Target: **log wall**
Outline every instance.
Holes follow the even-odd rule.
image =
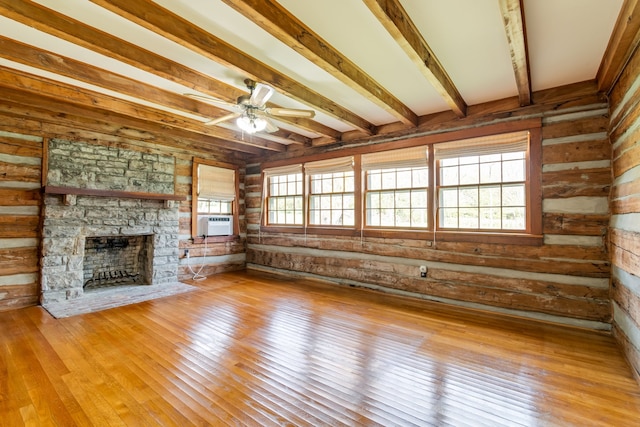
[[[612,269],[611,294],[613,317],[613,331],[633,369],[637,379],[640,381],[640,71],[640,53],[637,49],[635,54],[626,67],[610,96],[611,120],[610,129],[613,154],[612,162],[613,182],[611,197],[610,245]]]
[[[261,194],[259,164],[247,168],[246,195],[248,230],[247,266],[252,269],[280,272],[327,280],[342,284],[367,287],[465,306],[479,308],[599,329],[610,329],[611,309],[608,296],[610,269],[606,240],[609,217],[608,198],[611,181],[611,153],[607,131],[609,119],[607,102],[597,97],[594,90],[589,94],[561,94],[567,98],[552,103],[553,93],[538,94],[539,103],[532,107],[494,114],[488,111],[451,124],[438,124],[438,131],[446,131],[447,127],[460,129],[461,123],[474,127],[511,120],[541,117],[543,125],[543,170],[542,174],[544,243],[540,246],[505,244],[446,242],[407,239],[346,237],[342,236],[259,232]],[[420,278],[419,265],[428,265],[428,278]]]
[[[39,268],[38,253],[40,230],[41,197],[40,193],[43,138],[39,136],[0,130],[0,311],[37,304],[39,292]]]
[[[46,168],[46,139],[56,138],[106,146],[115,146],[131,150],[174,156],[176,167],[175,194],[187,197],[180,205],[180,219],[179,244],[180,250],[179,281],[194,277],[188,266],[204,275],[245,268],[245,247],[244,202],[240,202],[240,223],[242,234],[238,239],[222,242],[208,242],[206,253],[202,244],[193,244],[191,237],[191,188],[192,158],[197,157],[211,160],[239,164],[242,180],[245,165],[235,157],[223,152],[205,148],[199,149],[190,144],[163,137],[161,130],[157,135],[68,115],[57,115],[34,108],[30,110],[13,109],[4,112],[0,108],[0,311],[38,304],[40,297],[40,257],[39,252],[41,233],[41,200],[43,168]],[[188,263],[183,251],[190,248],[190,259]]]

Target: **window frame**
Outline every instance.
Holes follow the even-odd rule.
[[[463,242],[532,245],[538,246],[543,244],[542,225],[542,130],[542,121],[539,117],[484,126],[476,128],[433,134],[396,141],[385,142],[370,146],[344,149],[338,155],[330,156],[326,154],[306,156],[295,160],[270,162],[262,165],[263,170],[272,167],[304,163],[324,159],[354,156],[355,226],[308,226],[308,180],[303,170],[303,179],[305,183],[304,215],[306,223],[302,226],[290,227],[268,226],[261,218],[260,231],[275,232],[329,234],[347,236],[428,240],[430,246],[434,242]],[[435,195],[439,171],[435,163],[434,148],[436,144],[479,137],[486,137],[520,131],[529,131],[529,145],[525,176],[526,188],[526,213],[527,219],[526,230],[502,231],[448,230],[439,230],[435,221],[436,206]],[[429,182],[427,204],[428,229],[416,228],[365,226],[365,175],[361,167],[361,154],[389,151],[417,146],[426,146],[428,153]]]
[[[305,190],[304,175],[301,169],[300,172],[295,172],[276,174],[272,176],[267,176],[263,174],[263,179],[268,181],[263,185],[263,189],[266,193],[264,203],[264,209],[262,222],[266,222],[267,226],[272,227],[292,227],[294,228],[303,226],[305,222],[306,205],[305,200]],[[302,206],[302,224],[293,224],[269,223],[269,212],[268,207],[272,197],[300,197]],[[271,179],[275,177],[279,177],[286,176],[301,174],[300,182],[302,186],[302,190],[299,195],[296,193],[292,195],[278,196],[271,196]],[[295,208],[294,210],[294,217],[295,215]]]
[[[194,157],[192,163],[192,179],[191,202],[191,237],[194,243],[209,242],[223,242],[237,240],[240,234],[239,225],[239,204],[240,192],[239,166],[234,164],[209,160],[201,158]],[[216,167],[226,169],[230,169],[234,171],[234,179],[235,197],[231,204],[232,212],[231,214],[233,223],[232,228],[232,234],[228,236],[207,236],[206,239],[197,235],[198,205],[198,173],[200,165]]]

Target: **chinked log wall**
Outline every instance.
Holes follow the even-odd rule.
[[[37,304],[39,285],[38,262],[39,232],[41,196],[41,172],[43,137],[0,130],[0,310],[22,307]]]
[[[640,72],[640,51],[636,50],[635,54],[629,62],[610,96],[611,110],[611,139],[613,151],[613,183],[611,195],[611,207],[610,240],[612,271],[613,332],[634,370],[636,377],[640,382]]]
[[[544,244],[540,247],[500,244],[439,242],[434,246],[423,240],[377,238],[352,238],[322,235],[277,234],[259,233],[261,186],[257,167],[252,166],[246,180],[248,232],[247,264],[249,268],[306,275],[352,285],[370,287],[473,307],[478,307],[594,328],[609,329],[611,310],[608,296],[610,271],[606,243],[608,219],[608,195],[610,188],[610,145],[608,139],[608,104],[593,95],[581,99],[518,110],[515,114],[523,118],[543,117],[543,171],[542,175]],[[428,265],[429,271],[427,279],[419,278],[418,265]],[[497,118],[487,116],[484,120],[470,119],[473,127]]]
[[[89,124],[84,119],[67,116],[63,117],[37,109],[14,108],[4,114],[0,105],[0,311],[38,304],[40,294],[39,275],[40,217],[43,155],[46,159],[46,140],[52,137],[157,154],[174,156],[176,160],[176,170],[175,195],[188,197],[180,205],[180,217],[179,242],[180,252],[179,281],[193,277],[184,258],[184,249],[189,248],[191,256],[190,263],[197,272],[203,263],[202,274],[242,269],[245,265],[245,243],[244,236],[233,241],[220,243],[209,243],[205,255],[204,245],[191,243],[191,185],[192,157],[196,157],[233,163],[237,161],[221,153],[182,147],[186,144],[163,138],[162,134],[154,135],[143,133],[109,124],[96,122]],[[241,230],[244,230],[244,205],[241,200],[240,207]]]

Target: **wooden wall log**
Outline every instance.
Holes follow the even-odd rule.
[[[517,310],[535,311],[548,314],[579,317],[579,318],[604,322],[609,321],[610,312],[606,292],[600,292],[600,298],[570,297],[557,295],[558,290],[568,286],[559,283],[537,284],[544,289],[552,288],[556,295],[552,297],[548,294],[537,294],[531,290],[525,291],[513,285],[515,281],[493,276],[435,269],[431,268],[427,280],[408,274],[410,269],[416,270],[415,266],[406,267],[398,264],[330,256],[307,256],[289,253],[254,250],[248,254],[248,262],[332,278],[379,285],[386,287],[444,298],[511,308]]]
[[[597,139],[599,140],[585,141],[548,145],[543,147],[543,164],[568,163],[607,159],[611,159],[611,148],[607,139]]]
[[[38,278],[39,266],[38,239],[40,235],[40,208],[42,201],[40,190],[41,182],[41,167],[43,153],[41,136],[24,134],[22,129],[8,128],[8,124],[15,123],[13,119],[1,120],[4,134],[0,136],[0,210],[0,263],[0,311],[36,304],[39,297],[39,281],[28,283],[17,283],[13,281],[17,275],[32,274]],[[21,277],[18,282],[24,281]]]
[[[613,332],[640,383],[640,219],[640,133],[640,51],[636,49],[619,78],[610,95],[612,115],[610,125],[610,138],[613,152],[612,175],[614,179],[611,194],[611,206],[612,217],[610,228],[611,263],[614,269],[611,292],[614,313]]]

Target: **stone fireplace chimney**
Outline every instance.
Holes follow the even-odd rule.
[[[49,164],[44,201],[41,282],[42,286],[41,303],[45,308],[60,302],[85,304],[92,297],[91,286],[86,286],[94,275],[99,282],[107,278],[141,275],[140,280],[120,284],[157,287],[177,283],[178,259],[179,205],[174,194],[174,157],[53,139],[49,141]],[[119,256],[137,257],[119,265],[108,265],[119,262],[117,256],[104,256],[98,261],[86,261],[85,254],[87,243],[100,246],[102,250],[110,246],[128,246],[138,241],[143,242],[142,254],[132,252]],[[147,263],[134,271],[131,266],[141,262]],[[85,262],[93,264],[85,268]]]

